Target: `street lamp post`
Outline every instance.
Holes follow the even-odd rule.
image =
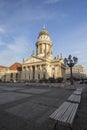
[[[74,56],[73,58],[70,54],[69,57],[64,59],[65,66],[66,64],[70,69],[70,77],[71,85],[73,85],[74,84],[73,79],[72,71],[72,67],[77,63],[78,59],[78,58]]]

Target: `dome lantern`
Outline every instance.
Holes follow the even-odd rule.
[[[41,31],[40,30],[39,37],[42,35],[45,35],[49,36],[49,32],[45,29],[45,25]]]

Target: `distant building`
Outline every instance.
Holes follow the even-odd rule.
[[[6,71],[8,68],[9,67],[4,66],[0,66],[0,82],[3,81],[5,81],[5,77]]]
[[[84,78],[86,78],[86,72],[85,68],[81,65],[75,65],[72,69],[73,77],[81,79]],[[66,77],[69,78],[70,76],[70,68],[68,66],[66,69]]]
[[[58,78],[64,78],[65,74],[65,66],[63,60],[62,53],[59,58],[58,56],[54,58],[52,54],[52,45],[53,45],[51,40],[50,37],[49,33],[44,27],[40,32],[37,39],[36,46],[36,56],[33,51],[33,54],[28,59],[24,60],[23,59],[22,66],[22,71],[21,80],[26,81],[30,81],[35,80],[33,81],[38,81],[42,79],[55,78],[55,79]]]
[[[22,80],[21,79],[21,71],[22,69],[21,64],[16,62],[16,63],[13,64],[9,67],[4,67],[0,66],[0,81],[5,82],[14,82]]]
[[[70,68],[68,67],[66,68],[64,64],[64,60],[62,56],[62,54],[60,54],[60,56],[53,57],[52,50],[53,43],[52,42],[48,31],[44,27],[39,33],[38,38],[37,36],[36,47],[36,54],[34,54],[34,50],[31,56],[28,59],[24,60],[23,58],[23,62],[21,64],[19,63],[15,63],[10,66],[11,67],[0,66],[0,81],[4,82],[8,82],[25,81],[37,81],[51,78],[58,79],[56,78],[61,78],[65,79],[66,78],[70,78]],[[86,74],[85,68],[81,65],[75,65],[72,69],[73,77],[81,79],[84,78],[86,78],[87,75]]]

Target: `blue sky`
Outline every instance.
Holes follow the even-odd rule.
[[[32,50],[36,51],[35,43],[36,43],[39,32],[42,30],[44,24],[46,25],[46,29],[47,29],[50,35],[51,39],[53,43],[53,56],[59,55],[61,52],[63,55],[63,57],[68,57],[69,53],[70,55],[78,57],[78,64],[82,64],[87,70],[87,0],[37,0],[0,0],[0,65],[2,65],[9,66],[15,62],[22,62],[22,58],[26,59],[31,56],[32,52]]]

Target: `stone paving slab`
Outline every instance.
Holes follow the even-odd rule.
[[[35,97],[32,101],[32,103],[41,104],[47,106],[53,106],[57,107],[58,106],[56,105],[60,103],[60,99],[56,98],[55,99],[51,97],[38,97],[36,101]]]
[[[34,86],[29,86],[25,87],[20,84],[21,85],[17,87],[23,88],[22,87],[24,88],[25,92],[19,92],[23,90],[22,89],[18,90],[12,92],[10,90],[6,92],[3,90],[4,92],[1,93],[0,94],[1,95],[3,93],[4,95],[4,96],[0,97],[0,102],[3,100],[7,100],[6,103],[6,104],[0,106],[0,130],[3,130],[4,127],[7,130],[54,130],[54,124],[56,123],[50,120],[49,121],[49,116],[65,101],[67,100],[69,96],[73,93],[73,90],[69,90],[65,88],[49,87],[49,88],[46,86],[42,88],[41,86],[41,88],[38,86],[34,88]],[[85,88],[82,95],[80,107],[77,112],[78,117],[74,120],[73,126],[73,130],[87,130],[87,91],[87,85],[85,85],[86,87],[86,91]],[[17,95],[14,97],[15,94],[18,94],[19,96],[23,94],[26,95],[34,95],[28,98],[25,98],[25,96],[18,99],[17,97],[18,97]],[[40,93],[39,89],[42,90],[48,90],[40,94]],[[58,128],[61,130],[66,130],[66,128],[62,128],[59,126]],[[9,104],[10,98],[13,98],[14,96],[13,102],[10,102]],[[34,92],[36,88],[37,93],[35,95]],[[7,99],[8,97],[7,97],[10,94],[10,95],[9,100]],[[31,90],[31,92],[26,92],[26,91]],[[5,96],[6,93],[8,93],[7,96]],[[83,84],[82,87],[84,87]],[[32,87],[32,89],[30,88]],[[10,93],[12,93],[11,95]],[[6,98],[4,99],[2,98]]]
[[[2,90],[0,90],[0,93],[4,91]]]
[[[19,90],[19,92],[23,92],[27,93],[38,94],[50,91],[51,90],[44,89],[32,88],[30,89]]]
[[[25,88],[15,87],[1,87],[0,85],[0,90],[11,91],[20,90]]]
[[[48,106],[46,106],[38,104],[28,102],[24,102],[26,103],[23,103],[14,107],[12,107],[8,109],[6,109],[6,111],[17,116],[21,116],[23,118],[29,119],[28,118],[31,120],[34,119],[34,120],[37,119],[38,116],[42,116],[44,112],[45,114],[48,108]]]
[[[0,93],[0,104],[10,103],[8,102],[10,102],[19,100],[25,98],[33,96],[29,94],[22,94],[14,92],[3,92],[5,93]]]

